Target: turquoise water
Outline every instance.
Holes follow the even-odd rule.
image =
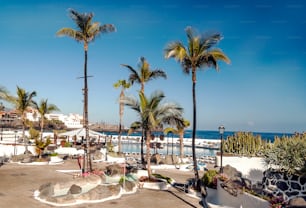
[[[175,145],[173,145],[173,149],[171,144],[167,145],[169,146],[165,146],[161,149],[155,148],[157,149],[151,148],[151,153],[157,153],[165,155],[169,154],[171,155],[173,150],[173,154],[175,155],[179,155],[180,153],[179,146]],[[140,144],[130,143],[123,143],[122,146],[122,151],[128,153],[126,152],[133,153],[140,153],[141,146]],[[206,149],[202,148],[196,148],[196,154],[198,157],[205,156],[213,156],[216,154],[217,150]],[[187,155],[191,156],[192,155],[192,151],[191,147],[184,147],[184,154]],[[146,149],[145,145],[144,148],[144,154],[146,150]]]

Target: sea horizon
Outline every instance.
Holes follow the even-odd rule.
[[[262,139],[271,141],[273,142],[275,137],[291,136],[295,134],[294,133],[290,133],[270,132],[262,132],[242,131],[225,131],[222,136],[224,140],[225,139],[229,136],[233,136],[235,133],[240,132],[249,132],[253,134],[255,136],[260,135]],[[217,140],[221,138],[219,131],[215,130],[197,130],[196,133],[196,139],[208,139]],[[184,138],[189,139],[187,138],[192,138],[192,130],[189,129],[184,131]],[[118,132],[108,131],[102,131],[107,135],[118,135]],[[137,136],[141,136],[141,132],[136,132],[129,135],[129,136]],[[171,137],[178,138],[178,135],[169,133],[168,135],[163,135],[166,136]],[[153,132],[153,134],[157,137],[158,137],[164,133],[162,132]],[[124,136],[128,136],[128,134],[125,131],[124,133],[121,134]]]

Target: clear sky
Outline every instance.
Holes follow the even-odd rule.
[[[105,122],[114,124],[119,122],[118,107],[119,90],[112,87],[120,79],[128,79],[129,71],[119,64],[127,64],[136,68],[141,56],[145,57],[153,69],[162,69],[167,73],[168,79],[153,80],[146,85],[145,90],[148,95],[155,90],[162,90],[166,96],[165,101],[179,103],[184,109],[184,117],[192,122],[192,87],[191,76],[184,75],[180,66],[174,59],[164,60],[163,51],[168,42],[179,40],[186,44],[185,28],[190,25],[200,32],[214,31],[219,32],[225,37],[218,45],[231,60],[231,65],[220,64],[220,72],[210,69],[198,72],[196,91],[197,95],[198,129],[207,130],[217,130],[219,125],[223,124],[227,130],[237,131],[292,132],[306,131],[306,4],[303,0],[219,1],[190,0],[172,1],[158,0],[154,1],[134,0],[130,1],[82,0],[0,0],[0,68],[1,72],[0,85],[6,87],[12,95],[16,95],[16,85],[28,91],[36,91],[38,95],[35,100],[46,99],[60,108],[62,113],[83,113],[82,93],[83,80],[76,78],[83,76],[84,53],[83,45],[67,37],[58,38],[55,32],[64,27],[76,28],[68,13],[68,9],[72,8],[80,12],[94,12],[94,21],[115,24],[117,32],[103,35],[89,45],[88,60],[88,74],[93,76],[89,80],[89,122]],[[124,123],[127,127],[138,118],[130,109],[125,109]],[[136,96],[139,86],[135,85],[125,93]]]

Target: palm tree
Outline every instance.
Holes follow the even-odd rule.
[[[197,79],[196,75],[196,71],[207,67],[213,67],[217,71],[219,71],[218,61],[223,61],[230,64],[230,59],[219,49],[214,47],[223,37],[218,33],[206,35],[197,35],[191,27],[187,27],[186,31],[188,42],[187,48],[180,41],[173,42],[166,46],[165,51],[165,59],[174,58],[181,64],[184,73],[189,75],[191,71],[192,81],[192,86],[193,108],[193,121],[192,144],[192,151],[194,167],[195,181],[199,181],[199,176],[197,168],[197,163],[195,151],[195,147],[196,121],[196,91],[195,93]]]
[[[170,125],[172,126],[176,126],[176,128],[168,127],[164,129],[164,134],[172,133],[173,134],[177,134],[179,136],[180,146],[180,159],[181,163],[183,161],[184,151],[184,145],[183,141],[185,129],[186,128],[190,125],[190,123],[189,121],[182,118],[178,119],[176,119],[172,121],[171,121]]]
[[[165,129],[164,130],[164,134],[169,134],[167,133],[171,132],[175,134],[179,135],[180,149],[180,159],[181,163],[183,161],[184,151],[184,145],[183,141],[185,128],[186,128],[191,125],[189,121],[184,119],[179,119],[181,120],[175,120],[174,122],[174,126],[175,124],[176,128],[169,127]]]
[[[5,87],[0,86],[0,99],[6,100],[8,93]]]
[[[137,70],[130,66],[125,64],[123,64],[121,65],[129,69],[130,73],[129,78],[129,82],[133,85],[136,81],[136,83],[140,84],[141,87],[140,92],[144,93],[144,89],[145,83],[146,83],[151,80],[161,77],[166,79],[167,77],[166,73],[163,71],[159,69],[155,69],[155,70],[150,69],[150,66],[146,59],[143,57],[140,58],[140,62],[138,65],[138,70]],[[143,138],[146,133],[145,131],[144,133],[144,129],[142,129],[141,148],[141,156],[142,164],[144,164],[143,149],[144,138]]]
[[[130,83],[125,80],[117,80],[119,81],[114,84],[115,89],[121,87],[120,97],[119,98],[119,115],[120,119],[119,124],[119,133],[118,137],[119,143],[118,150],[120,154],[121,152],[121,140],[122,128],[122,124],[124,109],[124,103],[122,103],[123,98],[125,97],[125,92],[124,94],[125,89],[128,89],[131,85],[131,83]]]
[[[137,70],[132,67],[128,65],[123,64],[121,65],[128,68],[130,72],[129,81],[133,86],[134,82],[135,82],[141,85],[141,92],[144,93],[144,87],[145,83],[151,80],[161,77],[166,79],[167,77],[166,73],[163,71],[159,69],[151,70],[149,64],[144,57],[140,57],[140,62],[138,66],[138,70]]]
[[[93,17],[93,13],[79,13],[72,9],[69,10],[72,20],[76,23],[78,30],[70,28],[64,28],[60,29],[57,33],[58,36],[67,36],[72,38],[78,42],[82,42],[84,46],[84,86],[84,120],[83,127],[85,128],[86,136],[85,134],[86,144],[86,153],[87,168],[89,164],[90,171],[92,171],[92,168],[90,156],[90,152],[88,151],[89,145],[89,138],[88,115],[88,100],[87,67],[87,58],[88,44],[93,41],[101,34],[104,33],[112,32],[116,30],[113,24],[106,24],[102,25],[98,22],[92,22]],[[84,174],[85,169],[81,170]]]
[[[22,131],[23,131],[22,136],[25,146],[25,153],[28,154],[28,141],[26,137],[25,138],[26,119],[26,113],[32,106],[33,108],[37,105],[33,98],[37,95],[35,91],[29,92],[27,92],[23,89],[17,86],[17,97],[9,96],[7,96],[7,100],[14,105],[15,108],[19,114],[20,114],[23,128]]]
[[[40,140],[42,141],[44,126],[45,119],[45,115],[55,111],[59,111],[59,109],[56,105],[52,104],[48,104],[48,99],[42,99],[39,104],[35,106],[40,116],[40,129],[41,127],[40,136]]]
[[[137,113],[140,118],[143,127],[146,133],[146,149],[147,169],[149,178],[151,178],[152,172],[151,174],[150,157],[150,150],[151,132],[162,125],[162,124],[166,123],[173,118],[181,118],[182,113],[183,109],[176,104],[172,103],[161,103],[161,102],[165,96],[162,92],[156,92],[151,95],[148,99],[141,91],[139,94],[139,101],[132,97],[125,97],[123,102]]]

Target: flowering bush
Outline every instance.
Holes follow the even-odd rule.
[[[270,202],[270,207],[273,208],[280,208],[285,207],[286,203],[283,198],[284,197],[272,197],[269,202]]]
[[[222,173],[218,174],[218,176],[219,180],[223,181],[223,182],[228,180],[229,178],[226,174]]]

